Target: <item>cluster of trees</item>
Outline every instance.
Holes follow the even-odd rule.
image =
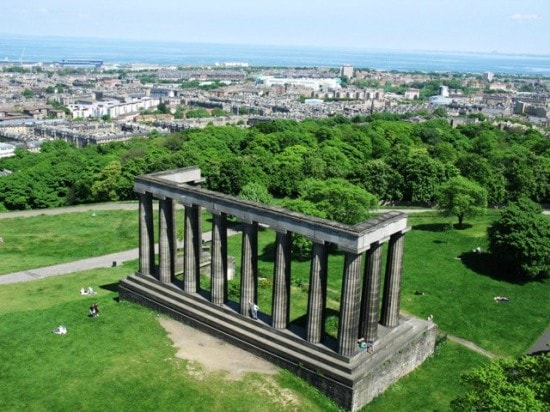
[[[214,108],[210,110],[210,111],[204,108],[189,108],[185,106],[179,106],[176,110],[174,117],[175,119],[192,118],[220,117],[229,116],[229,113],[224,110],[220,108]]]
[[[477,207],[497,206],[525,197],[539,203],[550,203],[550,141],[536,130],[519,128],[501,130],[486,122],[452,129],[445,120],[437,119],[418,124],[397,120],[386,120],[382,115],[354,121],[340,117],[300,122],[280,120],[262,123],[247,129],[229,126],[192,130],[166,136],[155,134],[146,138],[137,138],[126,144],[115,143],[103,146],[77,149],[62,142],[45,142],[41,154],[18,151],[14,158],[1,160],[0,168],[12,170],[14,174],[0,179],[0,201],[7,210],[66,205],[104,200],[128,199],[132,197],[132,180],[135,175],[170,168],[198,165],[207,179],[207,187],[237,196],[247,185],[254,184],[263,188],[274,198],[298,198],[307,182],[340,179],[350,184],[355,190],[366,191],[382,203],[407,202],[427,205],[452,203],[445,207],[461,220]],[[107,192],[91,190],[107,182],[111,187]],[[469,199],[474,199],[474,209],[468,206]],[[13,196],[22,189],[25,195]],[[459,190],[460,196],[452,195]]]
[[[524,356],[518,359],[502,359],[494,361],[483,367],[478,368],[463,375],[462,381],[468,388],[467,392],[454,400],[451,404],[451,409],[456,412],[473,411],[479,411],[542,412],[550,410],[550,352],[536,356]]]
[[[133,182],[135,176],[162,170],[195,165],[200,167],[209,189],[260,201],[282,204],[294,210],[351,224],[364,220],[375,205],[399,202],[438,206],[446,214],[457,217],[460,226],[468,216],[481,213],[489,206],[501,206],[524,198],[539,203],[550,203],[550,140],[534,129],[521,127],[502,130],[485,121],[453,129],[444,119],[434,119],[417,124],[399,120],[396,115],[381,114],[352,119],[340,117],[299,122],[280,120],[261,123],[249,129],[230,126],[191,130],[166,136],[154,133],[146,138],[137,138],[127,143],[115,143],[78,149],[62,141],[46,142],[39,154],[17,149],[15,157],[0,160],[0,169],[9,169],[13,174],[0,178],[0,208],[9,210],[52,207],[93,202],[134,199]],[[494,253],[509,257],[506,262],[537,262],[533,270],[519,264],[517,272],[530,278],[545,275],[548,265],[548,253],[539,240],[546,232],[540,220],[535,220],[527,237],[510,240],[509,236],[525,226],[520,222],[507,233],[496,223],[489,235]],[[519,251],[510,251],[511,244],[518,245]]]

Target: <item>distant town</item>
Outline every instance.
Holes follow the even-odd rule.
[[[55,63],[0,62],[0,157],[13,156],[17,147],[37,152],[44,140],[61,139],[82,146],[125,140],[154,133],[167,133],[212,125],[233,125],[244,127],[266,120],[319,118],[339,116],[360,120],[379,112],[399,115],[411,122],[421,122],[433,117],[445,117],[453,126],[485,120],[501,123],[517,123],[549,133],[550,77],[515,75],[501,75],[489,72],[472,74],[459,73],[378,71],[346,65],[336,68],[251,67],[246,62],[228,62],[207,66],[166,66],[139,64],[119,65],[105,64],[100,60],[65,60]]]

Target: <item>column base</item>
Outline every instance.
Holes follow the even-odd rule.
[[[150,276],[130,276],[119,283],[119,299],[132,301],[165,313],[177,320],[236,345],[300,376],[346,410],[356,411],[368,403],[400,378],[416,368],[434,352],[437,328],[433,323],[415,318],[401,318],[398,326],[391,329],[380,326],[378,340],[371,350],[361,350],[358,344],[356,353],[349,357],[339,355],[336,351],[336,341],[326,341],[321,344],[311,344],[304,339],[305,331],[298,332],[294,329],[277,330],[269,326],[269,319],[254,320],[239,314],[236,308],[226,305],[215,305],[199,294],[189,294],[163,284]]]

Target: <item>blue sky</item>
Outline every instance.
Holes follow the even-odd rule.
[[[194,1],[170,0],[143,1],[137,0],[97,0],[85,1],[63,0],[26,0],[21,2],[6,1],[0,14],[0,34],[17,34],[183,41],[192,42],[280,45],[338,46],[368,49],[432,50],[542,54],[550,55],[550,0],[343,0],[339,1],[317,0],[240,0],[226,1],[216,0]]]

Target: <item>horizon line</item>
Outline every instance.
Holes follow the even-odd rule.
[[[322,46],[310,44],[291,44],[261,43],[231,42],[197,41],[186,41],[170,39],[135,38],[121,37],[93,36],[81,36],[54,34],[39,35],[33,34],[9,33],[4,33],[0,32],[0,37],[15,37],[41,39],[49,38],[70,39],[76,40],[80,39],[85,40],[112,40],[132,42],[164,43],[196,45],[235,46],[240,46],[274,48],[306,48],[324,50],[348,50],[378,52],[403,53],[435,53],[458,54],[487,55],[510,56],[550,57],[550,53],[515,52],[511,52],[495,50],[486,51],[478,50],[452,50],[417,48],[406,49],[392,48],[364,47],[355,45],[337,46]]]

